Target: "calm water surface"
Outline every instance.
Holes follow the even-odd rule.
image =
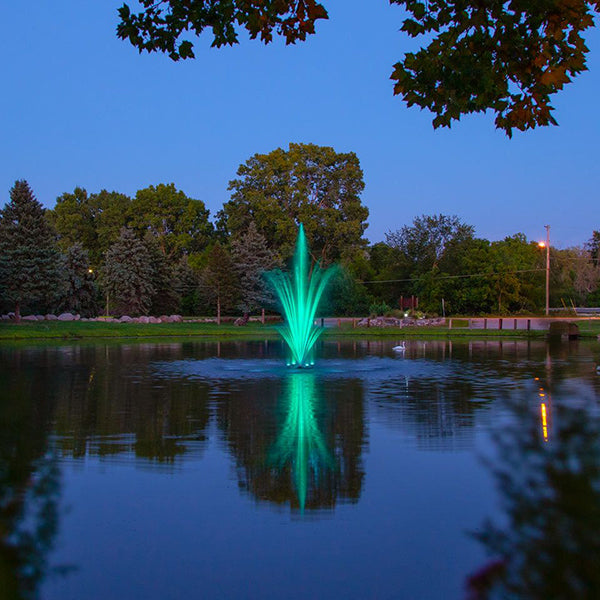
[[[538,598],[600,598],[600,450],[598,416],[600,346],[596,343],[551,344],[525,341],[408,341],[405,355],[396,356],[389,341],[321,342],[313,370],[287,370],[280,342],[143,343],[0,348],[0,598],[87,599],[274,598],[421,599],[485,598],[489,586],[493,597]]]

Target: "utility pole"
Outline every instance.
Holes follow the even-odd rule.
[[[550,225],[545,225],[546,233],[546,300],[545,313],[547,317],[549,314],[549,291],[550,269]]]

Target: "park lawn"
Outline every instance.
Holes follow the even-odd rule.
[[[39,322],[0,323],[0,340],[72,339],[109,338],[200,337],[258,339],[262,339],[266,337],[276,337],[277,333],[273,325],[263,325],[259,323],[250,323],[242,327],[234,326],[231,322],[219,325],[215,323],[161,323],[153,324],[87,322],[75,321],[68,322],[50,321],[37,321]]]
[[[221,339],[235,339],[256,340],[279,337],[275,325],[251,322],[244,326],[235,326],[231,323],[198,323],[192,322],[149,324],[125,323],[37,321],[18,324],[0,322],[0,342],[11,340],[71,340],[112,338],[123,339],[190,337]],[[454,319],[451,331],[447,326],[418,326],[399,328],[358,327],[354,328],[351,323],[342,323],[342,327],[327,327],[323,333],[324,339],[352,338],[380,338],[384,337],[401,338],[417,337],[440,338],[536,338],[545,337],[546,331],[504,330],[471,330],[467,328],[468,320],[464,319],[464,324]],[[600,319],[578,322],[581,336],[595,338],[600,334]]]

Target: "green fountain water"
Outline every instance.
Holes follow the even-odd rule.
[[[271,464],[280,471],[290,469],[292,481],[296,492],[300,513],[304,512],[310,490],[319,489],[319,482],[334,466],[333,457],[327,448],[319,428],[315,414],[315,403],[317,402],[316,381],[313,373],[309,371],[292,372],[286,382],[283,399],[286,417],[276,443],[271,452]]]
[[[323,329],[314,326],[314,321],[319,302],[333,273],[332,269],[323,270],[317,262],[311,269],[307,242],[303,225],[300,224],[293,261],[293,266],[291,275],[278,270],[267,273],[267,277],[271,283],[281,303],[286,323],[279,330],[291,353],[290,366],[307,367],[314,363],[311,356],[312,349]]]

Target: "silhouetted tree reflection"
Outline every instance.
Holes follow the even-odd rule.
[[[308,510],[334,507],[338,500],[356,501],[360,496],[364,474],[361,455],[365,444],[364,402],[362,386],[359,381],[349,380],[338,381],[328,392],[326,398],[313,372],[292,373],[282,381],[249,382],[240,393],[233,392],[218,408],[218,420],[237,462],[239,485],[259,499],[282,504],[289,504],[293,509]]]
[[[507,427],[495,438],[500,457],[493,470],[501,497],[504,516],[502,523],[488,521],[477,537],[485,546],[493,561],[468,579],[470,598],[520,598],[595,599],[600,597],[600,418],[597,402],[593,400],[578,406],[564,402],[553,402],[553,430],[546,443],[536,405],[535,414],[526,402],[513,402],[512,409],[522,425]]]
[[[57,532],[60,483],[57,461],[48,439],[48,428],[52,413],[52,400],[44,395],[47,382],[32,369],[25,369],[16,373],[12,372],[11,365],[3,362],[0,373],[0,596],[4,599],[30,599],[38,597],[38,587],[49,571],[47,557]]]
[[[153,361],[180,354],[181,344],[139,344],[130,346],[92,347],[54,376],[59,381],[55,429],[59,437],[58,446],[62,453],[76,457],[91,455],[106,457],[133,452],[137,457],[169,463],[189,449],[184,441],[204,441],[204,433],[209,417],[206,384],[179,380],[157,379],[149,365]]]

